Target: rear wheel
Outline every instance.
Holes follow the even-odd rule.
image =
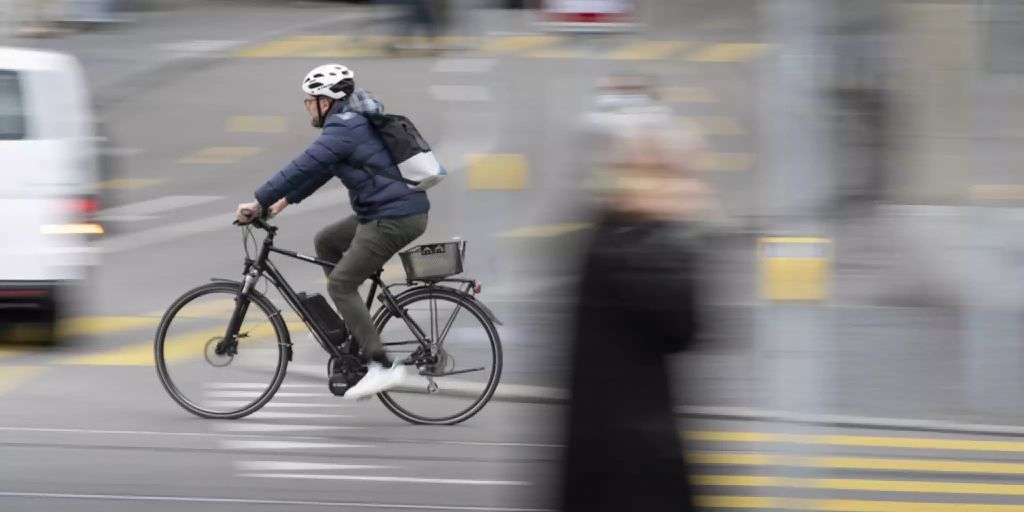
[[[499,335],[491,319],[472,297],[451,288],[432,286],[424,286],[406,291],[396,298],[396,304],[409,318],[409,323],[384,306],[375,315],[375,324],[390,355],[397,360],[414,359],[420,363],[408,367],[409,379],[400,387],[378,395],[385,407],[404,420],[415,424],[450,425],[462,422],[477,414],[492,397],[499,382],[502,369],[502,351]],[[423,350],[417,340],[414,330],[430,341],[438,340],[434,352]]]
[[[256,412],[270,400],[283,382],[289,358],[290,339],[285,325],[273,304],[263,295],[253,291],[249,293],[249,304],[238,332],[235,353],[217,354],[216,347],[224,337],[233,313],[241,285],[237,283],[211,283],[191,290],[175,301],[165,314],[157,330],[154,347],[157,371],[164,388],[180,406],[198,416],[207,418],[236,419]]]

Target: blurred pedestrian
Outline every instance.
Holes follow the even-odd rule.
[[[691,171],[704,146],[697,132],[639,119],[621,125],[604,162],[613,168],[614,178],[605,189],[596,228],[586,254],[574,329],[569,412],[566,436],[567,447],[561,491],[562,512],[639,511],[695,511],[675,414],[666,357],[692,344],[698,329],[695,250],[687,241],[687,225],[699,215],[710,193]]]
[[[437,38],[440,34],[440,12],[444,9],[446,0],[384,0],[388,2],[397,4],[403,11],[398,23],[396,35],[399,39],[390,44],[390,48],[397,51],[406,50],[426,50],[435,49],[437,42]],[[426,39],[426,43],[416,43],[416,37],[422,37]]]

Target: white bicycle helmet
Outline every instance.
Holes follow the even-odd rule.
[[[346,93],[338,88],[337,90],[333,89],[342,81],[346,79],[354,79],[354,73],[346,67],[338,64],[327,64],[316,67],[307,74],[303,81],[302,88],[305,93],[314,96],[324,96],[332,99],[339,100],[345,97]]]

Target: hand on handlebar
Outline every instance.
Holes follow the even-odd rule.
[[[257,219],[261,208],[258,202],[247,203],[239,204],[236,213],[236,223],[240,225],[248,224]]]

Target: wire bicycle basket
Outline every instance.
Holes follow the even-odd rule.
[[[466,240],[420,245],[399,253],[408,281],[426,281],[443,279],[463,272],[466,246]]]

